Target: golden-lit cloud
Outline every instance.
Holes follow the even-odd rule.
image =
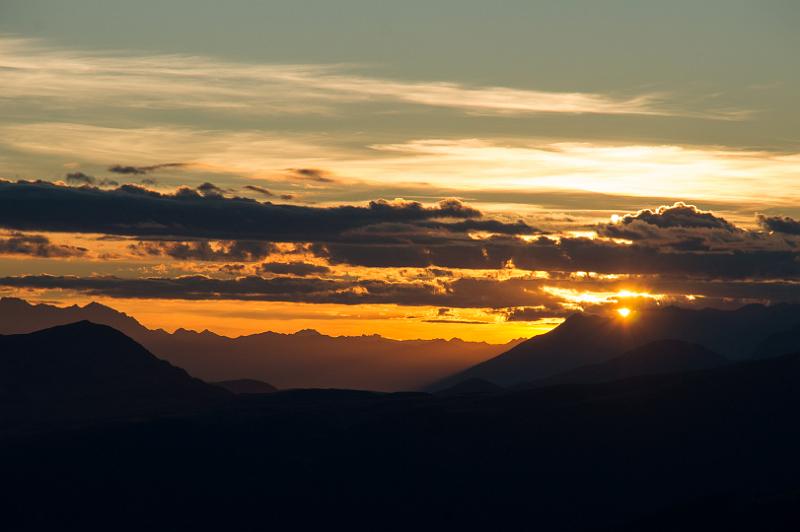
[[[727,200],[733,202],[762,202],[782,203],[797,202],[798,196],[789,186],[800,172],[800,154],[730,149],[718,147],[663,145],[626,145],[603,143],[496,141],[476,139],[427,139],[395,144],[373,145],[374,149],[397,156],[380,162],[387,178],[399,181],[415,170],[419,177],[438,184],[458,182],[465,190],[476,189],[491,181],[493,187],[524,190],[536,189],[547,190],[561,189],[646,196]],[[771,187],[763,187],[766,180]]]
[[[215,172],[233,176],[272,180],[298,190],[358,185],[363,187],[414,186],[419,183],[469,194],[486,189],[487,183],[496,191],[542,192],[567,191],[633,196],[704,200],[753,205],[795,205],[800,195],[792,185],[800,171],[800,154],[694,146],[628,145],[510,140],[503,142],[475,139],[423,140],[358,147],[337,144],[317,135],[286,135],[263,131],[217,131],[175,127],[117,128],[65,123],[37,123],[0,126],[0,144],[18,151],[107,166],[126,160],[148,165],[166,161],[183,161],[181,168],[164,170],[183,174]],[[336,178],[317,181],[292,177],[291,169],[322,169]]]

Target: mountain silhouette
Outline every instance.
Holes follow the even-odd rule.
[[[503,354],[435,383],[430,389],[442,389],[469,378],[485,379],[503,386],[513,386],[523,382],[537,381],[582,366],[599,363],[619,356],[630,350],[648,343],[670,339],[698,344],[733,361],[747,360],[756,357],[761,344],[772,335],[783,332],[797,324],[800,319],[800,305],[780,304],[771,306],[749,305],[736,310],[694,309],[671,307],[647,309],[635,312],[628,318],[594,315],[581,313],[572,315],[552,331],[520,343]]]
[[[185,371],[157,358],[136,342],[113,328],[84,321],[25,334],[0,336],[0,395],[7,419],[25,417],[30,422],[39,424],[57,419],[70,420],[83,420],[158,414],[182,411],[223,402],[230,396],[227,392],[190,377]]]
[[[561,384],[608,382],[638,376],[674,373],[686,373],[718,367],[729,363],[726,358],[699,345],[677,340],[659,340],[632,349],[617,357],[599,363],[579,367],[536,382],[523,384],[523,387],[540,387]]]
[[[769,336],[760,343],[756,350],[755,355],[756,358],[767,358],[800,351],[800,320],[796,325],[786,330],[775,333]]]
[[[506,390],[502,387],[488,381],[482,379],[472,378],[460,382],[448,388],[437,392],[438,395],[447,396],[477,394],[498,393]]]
[[[267,332],[231,338],[208,331],[197,332],[179,328],[172,334],[160,329],[149,330],[130,316],[96,303],[83,306],[58,307],[44,304],[33,305],[21,299],[1,298],[0,303],[0,334],[18,334],[82,320],[109,325],[128,335],[157,356],[184,369],[194,376],[208,382],[248,379],[262,380],[282,389],[310,387],[368,389],[380,391],[412,390],[505,352],[522,340],[499,345],[458,340],[392,340],[376,335],[331,337],[312,330],[305,330],[292,334]]]
[[[81,519],[92,519],[101,526],[125,516],[124,526],[135,529],[158,522],[158,529],[261,528],[267,516],[270,525],[287,523],[298,529],[338,527],[406,530],[425,522],[424,528],[509,529],[533,522],[541,530],[586,531],[635,530],[685,531],[714,530],[796,530],[800,463],[796,451],[800,443],[796,422],[800,399],[800,353],[697,371],[644,376],[580,385],[453,395],[305,390],[238,396],[222,410],[195,410],[189,415],[170,415],[30,435],[23,438],[0,438],[0,469],[8,492],[3,499],[4,525],[11,530],[43,530],[56,526],[87,529]]]
[[[211,383],[214,385],[221,387],[235,394],[256,394],[273,393],[277,391],[277,388],[265,382],[251,379],[239,379],[237,380],[223,381]]]

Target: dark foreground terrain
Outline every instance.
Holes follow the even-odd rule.
[[[0,442],[0,471],[5,493],[0,502],[5,530],[199,530],[341,529],[630,530],[797,530],[800,525],[800,433],[797,422],[800,403],[800,355],[789,355],[686,373],[638,377],[605,383],[566,384],[514,391],[466,387],[464,392],[386,394],[352,391],[304,390],[238,395],[190,379],[167,364],[133,363],[138,344],[111,329],[84,323],[50,330],[49,347],[34,335],[0,338],[5,346],[22,344],[34,361],[74,337],[97,353],[108,343],[112,361],[120,349],[138,373],[121,392],[83,380],[80,386],[109,407],[81,416],[51,410],[38,424],[9,414],[40,405],[42,394],[0,388],[5,421]],[[151,401],[126,401],[125,396],[139,397],[144,389],[156,390],[168,407],[155,410]],[[58,397],[80,409],[79,393],[64,385]],[[164,388],[172,385],[181,387],[180,402]],[[96,377],[102,381],[109,365],[106,360]],[[0,359],[19,361],[5,349]]]

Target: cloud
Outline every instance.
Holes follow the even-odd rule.
[[[385,223],[410,224],[439,219],[465,219],[481,217],[481,212],[456,200],[445,200],[431,208],[416,202],[392,202],[381,200],[372,201],[366,206],[312,207],[258,202],[247,198],[226,198],[216,194],[218,187],[207,187],[205,196],[192,189],[183,188],[172,194],[163,194],[132,185],[123,185],[110,191],[86,186],[75,188],[39,181],[0,182],[0,226],[18,230],[36,230],[150,237],[179,237],[230,240],[264,240],[288,242],[340,240],[349,232]]]
[[[287,180],[285,168],[322,168],[349,188],[307,185],[306,194],[324,201],[341,200],[344,192],[351,197],[374,197],[390,188],[399,192],[393,195],[466,196],[478,201],[567,209],[633,209],[645,204],[659,204],[689,199],[706,208],[718,208],[724,204],[742,206],[797,204],[800,194],[793,185],[800,170],[800,154],[695,146],[559,142],[524,139],[419,139],[391,144],[373,144],[366,151],[354,148],[355,138],[343,143],[331,138],[256,130],[234,131],[166,127],[114,128],[68,123],[0,124],[0,142],[12,150],[41,155],[75,158],[95,164],[112,164],[121,159],[158,160],[186,160],[193,171],[222,173],[259,179],[262,184]],[[772,187],[762,187],[765,179],[773,183]]]
[[[529,140],[455,139],[422,138],[399,143],[371,145],[373,150],[397,157],[379,161],[382,166],[373,171],[387,182],[397,182],[400,175],[409,181],[411,170],[432,184],[443,185],[456,180],[464,191],[485,189],[488,181],[497,190],[513,190],[528,194],[532,189],[546,193],[561,191],[679,199],[691,198],[717,202],[733,202],[743,205],[762,203],[784,204],[799,199],[792,186],[800,169],[800,154],[702,146],[656,145],[583,142],[533,142]],[[762,187],[766,178],[773,182],[773,187]],[[592,207],[607,208],[601,201]],[[534,196],[528,202],[537,204]]]
[[[314,252],[332,264],[346,264],[378,268],[392,267],[484,269],[502,269],[509,263],[522,270],[557,272],[594,272],[606,274],[683,275],[709,279],[754,278],[800,278],[800,253],[792,246],[783,242],[766,242],[763,246],[782,247],[778,249],[760,249],[752,244],[762,244],[763,236],[729,241],[724,250],[688,249],[679,242],[670,246],[645,241],[632,245],[596,239],[563,237],[556,239],[541,237],[531,241],[514,237],[497,236],[485,239],[448,242],[380,243],[333,242],[311,246]]]
[[[250,262],[262,260],[275,250],[275,245],[268,242],[236,240],[211,243],[207,241],[176,242],[148,241],[130,245],[129,249],[136,254],[148,256],[168,256],[177,260],[190,261],[233,261]]]
[[[478,220],[470,219],[460,222],[451,223],[435,222],[421,222],[418,226],[434,229],[441,229],[453,232],[484,232],[515,235],[531,235],[541,233],[541,230],[533,227],[521,220],[511,223],[507,223],[496,220]]]
[[[789,217],[783,217],[779,216],[769,217],[763,215],[759,215],[758,218],[759,223],[768,231],[790,235],[800,235],[800,222]]]
[[[204,182],[196,187],[197,191],[204,197],[222,197],[225,191],[219,187],[209,182]]]
[[[472,320],[448,319],[426,319],[422,322],[429,323],[441,323],[458,324],[481,325],[487,325],[492,323],[492,322]]]
[[[96,183],[96,179],[92,176],[86,174],[82,172],[74,172],[66,174],[65,179],[67,183],[72,184],[81,184],[92,185]]]
[[[455,199],[444,200],[431,208],[416,202],[375,200],[366,206],[314,207],[278,204],[212,194],[218,187],[209,188],[205,197],[193,189],[181,189],[174,194],[162,194],[127,184],[108,191],[86,186],[75,188],[40,182],[0,182],[0,226],[15,230],[78,232],[166,239],[312,243],[310,250],[330,263],[374,267],[501,269],[510,263],[520,269],[542,271],[586,271],[603,273],[674,274],[722,278],[797,278],[800,268],[796,243],[765,234],[738,229],[724,219],[683,204],[634,214],[621,226],[628,228],[650,228],[650,233],[637,233],[635,245],[563,236],[559,238],[521,238],[513,233],[529,234],[536,230],[523,222],[510,223],[485,219],[481,212]],[[237,260],[229,254],[215,255],[199,244],[180,246],[169,244],[158,251],[224,260]],[[478,239],[467,233],[486,229],[494,234]]]
[[[294,168],[289,170],[290,176],[294,179],[306,180],[319,183],[334,183],[336,180],[329,176],[329,172],[320,169],[308,168]]]
[[[172,168],[179,168],[188,166],[188,163],[163,163],[153,165],[145,166],[113,165],[108,168],[109,171],[114,173],[126,175],[144,175],[161,169]]]
[[[370,279],[324,279],[316,277],[284,276],[263,277],[251,276],[232,279],[217,279],[198,275],[168,278],[75,277],[71,276],[25,275],[0,278],[0,286],[19,288],[75,290],[88,295],[121,298],[156,299],[274,301],[313,303],[330,303],[351,305],[366,304],[392,304],[404,306],[441,306],[468,308],[476,307],[495,308],[528,304],[555,304],[556,298],[543,290],[540,281],[521,280],[497,281],[493,279],[460,279],[449,282],[444,290],[439,285],[420,282],[394,282]]]
[[[137,108],[176,109],[191,108],[214,111],[268,114],[292,112],[328,113],[338,104],[373,101],[453,109],[472,114],[523,115],[547,113],[672,116],[681,115],[730,120],[743,118],[743,111],[719,110],[682,110],[667,102],[667,95],[650,93],[618,97],[602,93],[542,91],[499,86],[476,86],[444,81],[404,81],[357,74],[342,65],[299,65],[227,62],[199,56],[171,55],[135,55],[110,52],[93,52],[52,47],[35,40],[3,37],[0,41],[0,52],[5,68],[4,96],[58,104],[79,102]]]
[[[265,262],[260,268],[262,272],[283,275],[294,275],[302,277],[312,275],[323,275],[331,272],[330,268],[326,266],[300,262]]]
[[[269,190],[263,187],[255,185],[245,185],[243,188],[247,190],[253,191],[268,197],[272,197],[276,195]]]
[[[680,201],[670,206],[661,206],[653,210],[644,209],[632,214],[612,217],[612,223],[599,224],[595,228],[598,234],[602,236],[671,247],[676,250],[689,251],[709,251],[714,250],[752,248],[766,242],[761,234],[740,229],[726,220],[711,213]]]
[[[506,315],[506,321],[524,321],[528,322],[535,321],[542,319],[563,317],[566,312],[562,309],[549,309],[541,307],[523,307],[517,308],[509,309]]]
[[[625,214],[619,221],[618,225],[624,226],[632,224],[638,221],[661,228],[696,228],[721,229],[732,232],[737,230],[735,226],[723,219],[714,215],[710,212],[702,211],[695,206],[686,204],[682,202],[677,202],[671,206],[661,206],[653,210],[649,209],[644,209],[634,214]]]
[[[98,179],[93,176],[80,172],[74,172],[66,174],[65,179],[68,184],[77,185],[96,185],[102,187],[110,187],[120,185],[117,181],[105,178],[101,179]]]
[[[81,257],[86,255],[88,251],[86,248],[66,245],[54,244],[46,237],[42,235],[27,235],[19,233],[13,233],[5,238],[0,237],[0,254],[25,255],[42,258],[62,258]]]

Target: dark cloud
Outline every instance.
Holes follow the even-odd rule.
[[[313,245],[313,251],[333,264],[346,264],[373,267],[389,267],[499,269],[510,263],[523,270],[575,272],[580,271],[614,274],[672,274],[691,275],[715,278],[795,278],[800,276],[800,256],[797,251],[786,249],[750,249],[746,247],[717,252],[678,251],[645,244],[630,245],[607,241],[584,238],[563,238],[556,240],[542,237],[530,242],[514,237],[496,237],[483,240],[421,244],[330,243]]]
[[[511,223],[506,223],[496,220],[481,220],[469,219],[464,221],[454,223],[434,222],[426,222],[418,224],[420,226],[433,229],[442,229],[454,232],[461,232],[480,231],[494,233],[517,235],[529,235],[542,232],[521,220]]]
[[[82,172],[74,172],[66,174],[65,179],[68,184],[79,185],[89,185],[87,186],[96,185],[102,187],[114,187],[120,185],[117,181],[105,178],[99,179],[95,178],[94,176],[88,175]]]
[[[332,271],[326,266],[300,262],[268,262],[261,265],[261,272],[283,275],[310,276],[308,275],[324,275]]]
[[[624,225],[638,220],[662,228],[678,227],[709,228],[717,228],[732,231],[738,230],[734,226],[722,218],[716,216],[709,212],[701,211],[697,207],[681,202],[677,202],[671,206],[661,206],[654,210],[644,209],[633,215],[624,215],[620,221]]]
[[[134,252],[141,255],[160,256],[168,256],[178,260],[211,261],[235,261],[250,262],[262,260],[275,250],[274,244],[261,241],[223,241],[212,243],[207,241],[172,242],[160,241],[152,241],[140,242],[128,247]]]
[[[203,197],[214,197],[218,198],[222,197],[225,191],[211,182],[205,182],[197,186],[197,190]]]
[[[292,168],[288,169],[291,178],[311,181],[321,183],[334,183],[335,181],[328,172],[320,169],[308,168]]]
[[[662,206],[653,210],[645,209],[633,214],[624,215],[616,223],[600,224],[595,228],[600,236],[638,241],[645,240],[653,241],[658,240],[679,243],[707,241],[709,246],[719,243],[729,242],[752,236],[727,221],[709,212],[703,211],[694,206],[678,202],[671,206]]]
[[[18,254],[46,258],[57,258],[78,257],[86,255],[88,249],[73,246],[53,244],[50,239],[42,235],[27,235],[19,233],[13,233],[6,238],[0,237],[0,254]]]
[[[65,180],[68,184],[87,185],[92,185],[96,183],[96,178],[90,175],[88,175],[82,172],[73,172],[65,175]]]
[[[790,235],[800,235],[800,222],[791,218],[778,216],[770,217],[760,215],[758,218],[759,223],[768,231]]]
[[[438,285],[420,282],[391,282],[380,280],[324,279],[315,277],[281,276],[266,278],[254,276],[231,279],[216,279],[198,275],[172,278],[71,277],[67,276],[30,275],[26,276],[0,278],[0,286],[20,288],[76,290],[94,296],[152,299],[280,301],[312,303],[365,304],[393,304],[409,306],[432,306],[497,308],[530,304],[555,304],[553,296],[541,291],[541,282],[528,280],[496,281],[492,279],[458,279],[447,284],[445,289]]]
[[[551,309],[536,307],[524,307],[520,308],[515,308],[507,310],[506,321],[524,321],[528,322],[551,318],[563,317],[566,312],[562,309]]]
[[[243,264],[225,264],[219,268],[219,271],[231,275],[241,275],[247,267]]]
[[[480,212],[455,200],[447,200],[434,207],[429,208],[415,202],[374,201],[365,206],[314,207],[261,202],[246,198],[227,198],[217,195],[203,195],[193,189],[183,188],[172,194],[163,194],[133,185],[123,185],[110,191],[91,187],[68,187],[45,182],[14,182],[0,181],[0,226],[18,230],[67,231],[149,237],[184,237],[188,238],[262,240],[289,242],[310,242],[346,239],[348,233],[384,223],[416,224],[425,221],[447,218],[463,219],[482,217]]]
[[[128,175],[141,175],[150,173],[161,169],[186,167],[188,163],[166,163],[157,165],[143,166],[115,165],[108,168],[108,171],[119,174]]]
[[[38,275],[0,278],[0,286],[22,289],[73,290],[89,295],[122,298],[202,300],[284,301],[308,303],[367,304],[393,304],[407,306],[432,306],[442,308],[481,308],[504,314],[509,321],[532,321],[537,319],[563,317],[575,311],[576,305],[563,305],[564,301],[544,288],[559,287],[583,291],[599,291],[615,293],[621,290],[638,290],[665,295],[661,301],[636,300],[637,307],[675,302],[685,306],[726,306],[733,307],[752,302],[772,303],[783,302],[800,302],[800,284],[788,281],[714,281],[686,278],[680,276],[618,279],[560,280],[519,278],[500,280],[491,278],[457,279],[442,284],[418,282],[392,282],[379,280],[325,279],[314,277],[282,276],[265,278],[254,276],[231,279],[216,279],[198,275],[172,278],[77,277]],[[603,303],[581,303],[580,307],[590,310]],[[443,315],[431,318],[435,320],[458,321]]]
[[[256,185],[246,185],[242,188],[255,192],[256,192],[265,196],[270,197],[276,195],[269,190],[263,187]]]

